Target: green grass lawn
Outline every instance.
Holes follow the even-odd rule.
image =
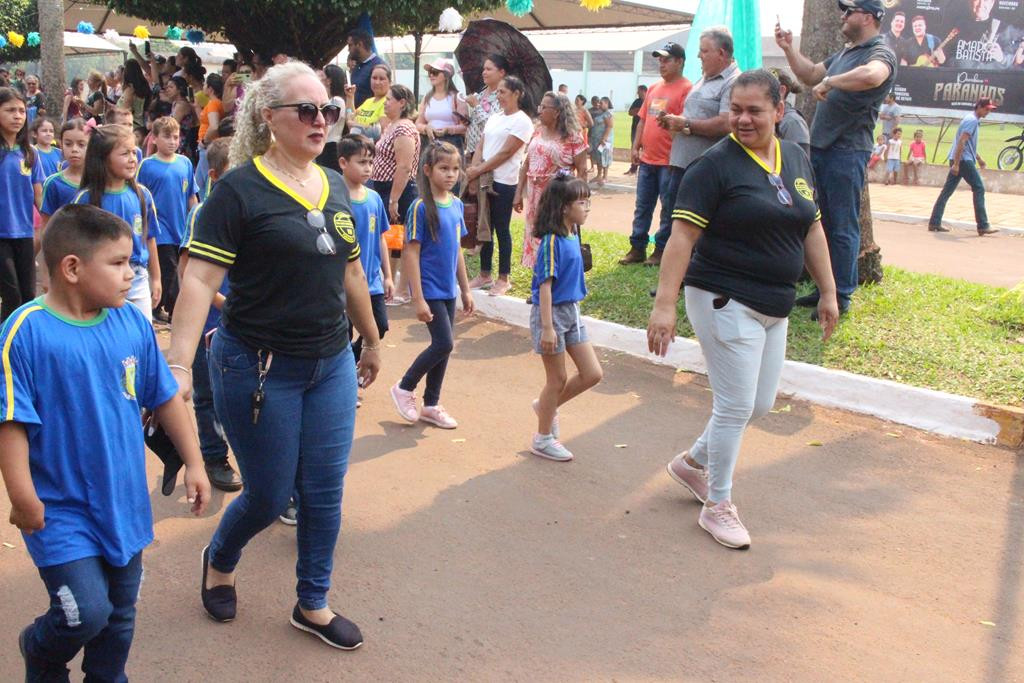
[[[1007,295],[1007,290],[938,276],[916,274],[888,266],[883,283],[858,289],[853,306],[827,344],[820,341],[820,328],[809,320],[808,309],[794,309],[791,317],[787,358],[903,383],[970,396],[1004,404],[1021,405],[1024,388],[1024,344],[1015,341],[1024,336],[1024,298]],[[657,283],[657,270],[639,266],[621,267],[615,261],[629,249],[627,236],[585,230],[584,239],[592,245],[594,268],[587,276],[589,294],[582,307],[585,315],[645,329],[653,300],[648,293]],[[519,220],[513,222],[513,296],[528,297],[532,273],[519,265],[523,225]],[[680,297],[679,336],[693,337]],[[478,258],[467,259],[471,278],[479,270]],[[800,294],[810,290],[810,283],[800,285]]]
[[[998,153],[1008,144],[1004,140],[1022,133],[1020,124],[983,123],[979,135],[979,145],[981,156],[995,169]],[[904,145],[904,159],[907,153],[909,142],[913,137],[914,130],[923,129],[929,163],[931,163],[936,148],[940,127],[936,125],[930,126],[918,124],[914,117],[907,116],[902,122]],[[614,148],[619,149],[629,149],[630,145],[629,135],[631,119],[626,111],[616,111],[615,115],[614,132]],[[944,134],[943,143],[938,146],[938,153],[935,157],[935,163],[945,166],[945,161],[956,131],[956,125],[952,125]],[[881,122],[876,129],[876,136],[881,133]]]

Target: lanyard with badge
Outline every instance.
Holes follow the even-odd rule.
[[[738,144],[755,162],[761,168],[766,172],[769,181],[777,191],[777,200],[784,206],[793,207],[793,201],[792,196],[787,189],[781,176],[782,164],[782,158],[781,145],[778,138],[774,138],[775,146],[775,162],[774,169],[770,168],[759,156],[737,139],[734,133],[730,133],[730,138]]]

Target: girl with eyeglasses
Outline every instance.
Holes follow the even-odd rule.
[[[727,548],[748,548],[751,539],[732,502],[732,477],[746,424],[767,413],[773,405],[785,358],[788,316],[795,302],[795,285],[805,266],[821,292],[817,316],[826,341],[836,325],[839,312],[828,249],[815,196],[814,178],[809,159],[797,144],[777,139],[774,128],[785,113],[778,80],[764,69],[741,73],[733,86],[729,120],[732,132],[687,168],[679,189],[672,232],[661,263],[659,285],[648,329],[649,349],[664,357],[676,331],[676,305],[681,283],[685,283],[686,312],[698,338],[707,366],[713,397],[712,416],[698,439],[668,464],[668,473],[703,503],[697,523]]]
[[[234,168],[215,183],[195,223],[188,265],[183,274],[168,357],[184,396],[191,394],[190,366],[213,298],[228,273],[231,281],[220,326],[208,342],[213,400],[245,482],[243,492],[227,508],[210,543],[202,552],[201,600],[210,618],[223,622],[235,619],[238,599],[234,580],[245,545],[284,512],[295,489],[299,495],[297,518],[297,600],[289,623],[339,649],[354,649],[363,643],[359,627],[328,606],[334,551],[340,529],[342,492],[353,435],[358,385],[370,386],[380,368],[379,340],[353,222],[349,194],[342,176],[313,163],[324,147],[328,129],[342,114],[310,67],[293,61],[272,67],[250,87],[239,112],[229,154]],[[348,318],[365,341],[357,367],[348,341]],[[252,591],[247,599],[256,602],[260,591]]]

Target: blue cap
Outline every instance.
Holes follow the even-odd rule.
[[[858,10],[870,14],[880,21],[881,21],[885,13],[885,8],[882,0],[837,0],[838,8],[843,11],[850,10]]]

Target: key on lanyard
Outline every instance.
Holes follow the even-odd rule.
[[[258,367],[258,386],[251,396],[252,414],[252,424],[257,425],[265,400],[264,384],[272,362],[273,356],[273,352],[268,352],[265,361],[262,350],[257,351]]]

